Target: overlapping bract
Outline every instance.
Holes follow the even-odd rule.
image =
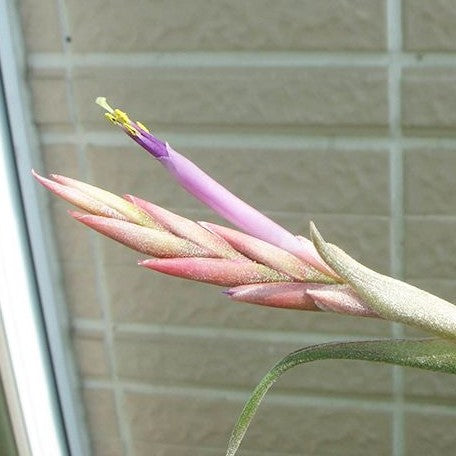
[[[152,258],[140,261],[140,265],[153,270],[183,278],[229,287],[224,293],[233,300],[274,307],[318,311],[322,310],[353,315],[376,316],[375,312],[370,311],[350,288],[337,282],[333,276],[327,275],[304,260],[270,243],[227,227],[211,223],[192,221],[135,196],[127,195],[123,198],[91,185],[59,175],[53,175],[48,179],[34,173],[37,180],[50,191],[86,212],[68,211],[73,218],[100,233]]]

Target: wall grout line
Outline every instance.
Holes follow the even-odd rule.
[[[387,22],[388,50],[392,57],[388,69],[389,132],[391,141],[390,148],[390,192],[391,216],[390,237],[391,275],[399,279],[404,279],[404,237],[405,233],[404,224],[404,179],[401,119],[401,103],[402,21],[401,0],[387,0]],[[394,406],[393,410],[392,435],[392,456],[404,456],[405,452],[404,398],[404,370],[398,366],[393,366],[392,373]],[[404,330],[400,324],[393,323],[391,329],[393,338],[404,338]]]
[[[388,137],[377,137],[335,136],[331,135],[325,136],[285,134],[262,133],[215,133],[211,132],[205,133],[178,133],[164,130],[156,132],[157,136],[168,139],[177,147],[200,147],[213,149],[215,147],[228,147],[233,149],[233,153],[242,153],[239,147],[250,148],[273,149],[279,148],[300,149],[313,147],[320,148],[332,148],[364,150],[368,148],[379,150],[387,150],[389,143]],[[127,147],[133,149],[138,147],[125,136],[116,132],[93,131],[84,133],[87,144],[97,146]],[[44,144],[59,144],[63,143],[74,144],[76,140],[75,136],[70,133],[43,132],[40,137]]]
[[[361,66],[387,66],[389,57],[387,53],[370,54],[354,53],[311,53],[289,52],[191,52],[187,53],[177,52],[153,52],[149,53],[110,54],[102,53],[91,53],[74,55],[74,64],[80,67],[95,67],[106,68],[121,67],[148,68],[167,68],[172,67],[189,68],[246,67],[295,67],[312,66],[316,67],[325,66],[340,66],[344,67]],[[65,56],[58,53],[34,53],[29,56],[28,61],[30,67],[36,69],[45,68],[59,69],[65,66]]]
[[[375,410],[391,413],[396,407],[395,400],[390,400],[386,397],[347,397],[347,393],[337,393],[329,397],[323,393],[319,395],[308,393],[278,390],[273,390],[268,393],[268,403],[273,404],[296,406],[329,406],[357,408],[369,411]],[[213,387],[193,385],[189,386],[145,383],[125,380],[121,383],[127,393],[139,394],[174,395],[208,398],[213,399],[221,398],[225,400],[244,401],[253,391],[248,387]],[[451,416],[456,416],[456,410],[454,406],[441,403],[423,403],[406,400],[403,406],[405,411],[420,414],[436,413]],[[84,378],[84,387],[94,389],[104,389],[113,390],[112,382],[97,378]]]
[[[389,68],[388,79],[389,117],[390,149],[390,198],[392,223],[391,232],[391,271],[393,276],[400,279],[404,279],[404,244],[403,240],[404,232],[404,196],[403,192],[404,182],[402,139],[401,120],[401,68],[395,64],[391,64]],[[395,0],[389,0],[390,7],[393,11],[390,13],[393,17],[392,34],[397,35],[396,28],[401,26],[396,23],[400,17],[400,4]],[[390,46],[393,53],[400,49],[400,37],[392,36]]]
[[[181,133],[162,131],[159,136],[168,138],[177,147],[199,147],[203,148],[226,147],[232,148],[234,153],[242,153],[239,147],[248,148],[274,149],[278,148],[295,149],[307,148],[350,150],[364,150],[368,153],[373,150],[385,150],[391,147],[391,136],[378,137],[374,136],[362,137],[341,135],[337,136],[328,135],[322,136],[301,134],[245,133]],[[456,137],[446,136],[433,137],[417,136],[400,137],[402,149],[425,148],[433,148],[456,149]],[[92,131],[83,133],[86,145],[114,147],[136,147],[127,137],[103,131]],[[74,133],[43,132],[39,134],[41,142],[46,145],[69,144],[76,144],[78,139]]]
[[[83,160],[84,150],[82,144],[83,135],[78,126],[78,117],[76,112],[71,109],[71,102],[73,95],[72,68],[65,63],[63,67],[64,72],[65,94],[69,114],[70,122],[73,127],[75,133],[76,145],[79,173],[84,172],[84,165]],[[64,0],[54,0],[59,22],[61,40],[62,40],[63,55],[66,57],[70,50],[67,42],[65,38],[67,36],[69,29],[69,25],[68,18],[64,2]],[[82,451],[88,451],[90,446],[90,438],[87,425],[85,421],[84,426],[84,431],[87,434],[83,437],[85,441],[80,443],[85,447]],[[68,338],[71,344],[72,339],[70,334]],[[78,454],[77,456],[83,456]]]
[[[142,338],[153,338],[157,336],[173,336],[195,338],[223,338],[237,340],[244,340],[259,341],[263,343],[271,342],[292,343],[303,343],[304,344],[333,342],[335,339],[339,341],[366,340],[375,340],[382,339],[382,336],[369,334],[340,334],[328,333],[289,331],[254,329],[226,328],[222,327],[198,326],[193,327],[181,325],[164,324],[142,323],[116,323],[114,334],[124,339],[136,335]],[[73,329],[80,332],[86,331],[92,333],[96,333],[104,329],[103,323],[99,320],[75,319],[72,325]]]
[[[124,414],[123,395],[122,388],[117,375],[117,368],[113,343],[112,322],[109,299],[107,295],[100,242],[97,236],[90,232],[89,239],[92,249],[92,255],[97,285],[96,294],[102,311],[104,331],[106,340],[108,362],[110,367],[113,387],[113,392],[120,437],[125,449],[125,456],[133,456],[131,439]],[[74,85],[74,70],[75,66],[73,62],[71,46],[67,38],[71,38],[71,31],[66,4],[66,0],[57,0],[57,4],[61,26],[63,47],[65,56],[65,79],[66,93],[69,115],[75,131],[75,144],[77,148],[78,163],[80,175],[89,178],[90,174],[87,159],[85,136],[76,100]]]
[[[226,52],[159,52],[137,53],[116,53],[115,55],[107,53],[73,53],[71,57],[72,65],[76,68],[136,68],[140,69],[167,68],[206,68],[229,67],[247,68],[280,67],[300,68],[337,67],[347,68],[356,67],[388,67],[393,64],[409,68],[420,68],[440,66],[451,68],[456,67],[456,53],[410,52],[403,52],[400,48],[392,55],[390,49],[376,53],[350,52],[327,52],[323,51],[315,52],[244,52],[240,51]],[[33,70],[65,69],[69,57],[63,53],[55,53],[35,52],[28,56],[28,66]]]
[[[126,380],[122,382],[126,392],[136,394],[148,394],[182,396],[194,396],[213,399],[221,398],[232,401],[240,401],[244,402],[250,395],[253,390],[249,387],[234,387],[218,386],[214,387],[194,385],[190,386],[186,385],[158,384],[146,383]],[[374,410],[391,411],[395,406],[394,402],[385,398],[374,398],[370,399],[366,398],[349,397],[344,393],[338,395],[336,394],[329,397],[323,393],[320,395],[272,390],[268,394],[267,398],[269,404],[278,403],[282,405],[286,404],[291,406],[310,405],[320,406],[325,405],[331,407],[334,405],[341,407],[349,406],[354,408],[356,407],[370,411]],[[84,381],[84,386],[90,388],[94,388],[112,389],[112,383],[105,380],[93,378],[86,378]]]

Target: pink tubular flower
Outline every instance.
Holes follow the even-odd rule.
[[[124,111],[111,108],[104,97],[100,97],[95,101],[106,110],[106,117],[115,124],[119,126],[135,141],[164,165],[168,171],[182,187],[225,219],[248,234],[281,248],[304,260],[320,271],[333,276],[335,275],[321,259],[311,242],[305,238],[298,239],[288,231],[240,199],[214,180],[189,160],[171,148],[169,144],[161,141],[154,136],[139,121],[133,122]]]
[[[34,177],[48,190],[88,213],[69,211],[71,217],[92,229],[152,258],[140,261],[140,265],[158,272],[231,288],[225,292],[229,299],[274,307],[302,310],[328,311],[352,315],[375,316],[354,292],[336,282],[334,278],[316,269],[306,261],[284,249],[260,239],[223,226],[203,222],[197,223],[129,194],[123,198],[91,185],[59,175],[52,175],[50,180],[33,172]]]

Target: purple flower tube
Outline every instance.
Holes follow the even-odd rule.
[[[106,110],[106,117],[121,128],[134,140],[158,160],[185,190],[212,209],[222,217],[245,232],[291,253],[325,273],[334,274],[322,260],[312,244],[308,239],[300,237],[299,239],[291,233],[233,194],[209,176],[189,160],[171,148],[168,143],[164,143],[155,137],[139,122],[132,122],[124,112],[117,109],[112,109],[107,103],[105,98],[99,97],[96,102]]]

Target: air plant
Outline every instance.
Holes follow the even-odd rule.
[[[438,337],[421,339],[338,342],[311,346],[295,351],[278,362],[260,382],[246,403],[229,440],[227,456],[234,456],[261,401],[270,387],[286,371],[300,364],[320,359],[354,359],[380,362],[456,374],[456,308],[453,304],[408,284],[373,271],[360,264],[339,248],[325,241],[312,222],[310,226],[311,240],[294,235],[228,191],[194,164],[150,133],[140,122],[131,120],[126,113],[110,107],[104,98],[98,98],[96,102],[106,110],[105,116],[159,161],[183,188],[242,231],[207,222],[195,222],[132,195],[120,197],[94,186],[66,177],[54,174],[48,179],[33,172],[38,181],[49,190],[86,212],[71,211],[69,215],[92,229],[152,258],[139,261],[141,266],[163,273],[225,287],[224,293],[231,300],[275,307],[385,319],[417,327]]]

